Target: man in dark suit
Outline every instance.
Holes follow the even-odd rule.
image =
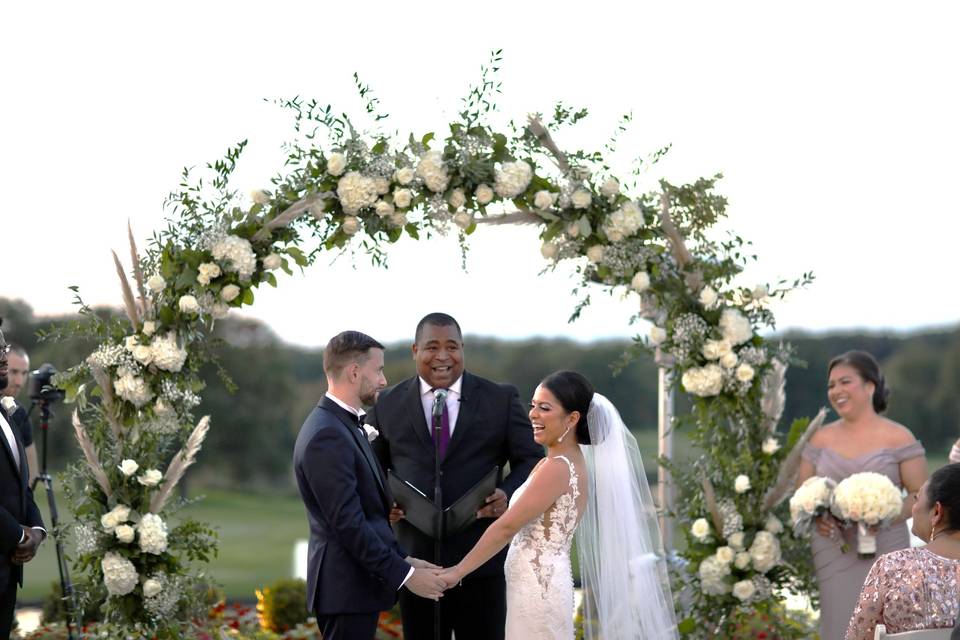
[[[478,513],[478,520],[454,536],[444,540],[438,564],[446,567],[456,564],[470,550],[493,520],[503,514],[512,493],[521,485],[544,452],[533,440],[532,428],[514,386],[497,384],[464,371],[463,341],[459,324],[448,314],[431,313],[418,323],[413,351],[418,375],[381,392],[366,421],[380,432],[372,444],[382,464],[427,495],[433,496],[435,469],[435,449],[430,420],[436,389],[446,389],[440,438],[442,499],[444,508],[455,502],[497,465],[502,469],[508,461],[511,470]],[[453,629],[458,640],[503,639],[506,605],[503,568],[506,548],[457,586],[445,592],[441,605],[441,636],[448,640]],[[400,594],[404,636],[418,640],[434,639],[434,603]],[[401,545],[418,557],[433,558],[434,540],[401,519],[403,513],[395,509],[393,516]]]
[[[23,575],[22,565],[32,559],[45,536],[42,519],[27,482],[28,474],[25,452],[15,429],[11,426],[8,415],[0,405],[0,466],[0,639],[9,637],[15,609],[17,586],[22,585]],[[0,330],[0,388],[7,386],[9,346]]]
[[[329,391],[303,423],[294,448],[295,477],[308,514],[310,533],[308,557],[308,607],[315,613],[324,640],[371,640],[375,634],[379,612],[393,607],[402,587],[424,598],[439,599],[445,586],[432,563],[404,556],[389,523],[390,493],[361,425],[361,406],[373,404],[377,392],[387,384],[383,374],[384,346],[364,334],[349,330],[332,338],[326,347],[323,360]]]

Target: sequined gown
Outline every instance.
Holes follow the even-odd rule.
[[[526,524],[514,537],[509,548],[504,567],[506,582],[507,608],[505,635],[506,640],[574,640],[574,597],[570,552],[571,544],[578,520],[577,501],[579,494],[578,477],[575,467],[566,457],[558,456],[554,459],[565,461],[569,470],[569,487],[543,515]],[[519,498],[528,486],[530,477],[512,494],[511,505]]]
[[[856,552],[856,528],[845,529],[843,536],[850,550],[843,554],[840,541],[819,535],[814,527],[811,539],[814,566],[820,591],[820,640],[843,640],[862,587],[875,558],[859,558]],[[924,449],[918,441],[901,447],[879,449],[854,458],[848,458],[832,450],[807,444],[801,455],[813,465],[817,476],[830,477],[838,482],[855,473],[871,471],[887,475],[896,486],[903,487],[898,464],[906,460],[924,455]],[[909,547],[909,535],[905,523],[900,523],[880,532],[877,537],[877,556]]]
[[[960,560],[944,558],[924,548],[894,551],[878,558],[867,577],[846,634],[846,640],[873,640],[876,624],[884,624],[888,633],[898,633],[925,629],[950,628],[954,627],[960,606]]]

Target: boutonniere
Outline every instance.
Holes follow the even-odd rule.
[[[366,424],[362,424],[363,428],[365,432],[369,442],[373,442],[379,435],[379,431],[370,425]]]
[[[5,396],[0,399],[0,403],[8,414],[12,416],[12,415],[16,410],[18,405],[15,400],[12,396]]]

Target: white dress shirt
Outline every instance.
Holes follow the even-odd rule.
[[[448,412],[450,436],[452,438],[459,413],[461,401],[462,376],[447,389],[448,393],[445,402]],[[432,435],[432,425],[431,420],[435,394],[434,389],[420,376],[420,384],[421,400],[424,411],[425,423],[429,434]]]

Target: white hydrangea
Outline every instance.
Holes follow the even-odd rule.
[[[341,226],[344,233],[349,236],[355,235],[360,229],[360,222],[357,217],[348,215],[344,219]]]
[[[120,367],[117,372],[117,377],[114,381],[114,393],[119,397],[131,403],[139,409],[153,398],[153,393],[143,378],[136,376],[134,372],[126,367]]]
[[[336,177],[342,174],[346,167],[346,158],[344,154],[339,152],[335,152],[330,154],[327,160],[327,173]]]
[[[282,265],[282,260],[281,256],[275,253],[272,253],[263,258],[263,266],[265,270],[274,270],[279,269]]]
[[[620,184],[616,178],[610,177],[603,182],[600,188],[600,193],[607,198],[615,198],[620,192]]]
[[[495,194],[492,188],[485,184],[480,184],[475,191],[475,198],[478,204],[483,205],[489,204],[493,199]]]
[[[603,226],[603,230],[608,239],[614,242],[618,242],[636,233],[643,224],[643,214],[637,205],[634,202],[630,201],[625,203],[618,209],[609,215],[604,222]]]
[[[139,476],[138,475],[137,481],[142,485],[150,487],[158,486],[163,477],[162,472],[156,469],[149,469]]]
[[[752,561],[753,566],[759,573],[766,573],[779,564],[781,560],[781,551],[779,543],[775,535],[768,531],[760,531],[756,535],[749,551]]]
[[[199,265],[198,270],[197,282],[202,285],[207,286],[214,279],[221,275],[221,270],[218,264],[214,263],[203,263]]]
[[[240,287],[234,284],[228,284],[221,289],[221,297],[223,301],[228,303],[237,298],[240,293]]]
[[[474,218],[472,214],[464,211],[460,211],[454,215],[453,220],[456,225],[461,229],[465,230],[474,224]]]
[[[445,191],[449,182],[449,175],[440,151],[433,150],[425,153],[419,160],[416,170],[416,175],[422,179],[427,187],[435,193],[441,193]]]
[[[729,564],[719,561],[714,554],[704,559],[699,566],[698,573],[701,583],[701,589],[705,594],[712,595],[722,595],[729,592],[730,586],[724,579],[730,575],[731,569]]]
[[[375,213],[381,217],[388,217],[394,213],[395,211],[394,205],[384,200],[379,200],[375,206]],[[409,205],[409,201],[407,201],[407,206]],[[396,200],[396,192],[394,196]]]
[[[403,208],[407,208],[412,204],[413,195],[410,189],[396,189],[393,194],[395,207]]]
[[[649,275],[646,271],[638,271],[633,277],[631,281],[631,288],[638,293],[645,291],[650,288],[651,281]]]
[[[692,524],[691,529],[691,534],[700,542],[706,542],[710,536],[710,525],[706,518],[697,518]]]
[[[131,459],[123,459],[118,467],[118,468],[124,476],[129,477],[133,475],[139,468],[139,464],[135,460]]]
[[[214,259],[221,263],[226,265],[226,270],[237,273],[241,279],[249,279],[256,270],[257,262],[256,256],[249,241],[234,235],[225,235],[214,243],[210,250]]]
[[[603,259],[604,253],[604,247],[601,245],[591,245],[587,250],[586,255],[589,261],[595,264],[599,263]]]
[[[536,192],[534,199],[534,205],[537,209],[544,210],[550,209],[554,205],[557,195],[547,190],[541,190]]]
[[[718,293],[711,286],[706,286],[700,291],[699,300],[706,310],[712,309],[717,303],[719,299]]]
[[[184,295],[179,298],[178,305],[181,312],[187,314],[195,314],[199,312],[200,308],[199,303],[195,296],[187,294],[189,295]]]
[[[341,205],[345,213],[349,215],[354,215],[362,209],[373,206],[378,198],[378,186],[372,178],[365,176],[358,172],[354,171],[348,173],[339,179],[336,191]]]
[[[709,397],[718,395],[721,391],[723,387],[723,373],[721,368],[715,364],[711,363],[701,368],[693,367],[685,371],[682,376],[681,382],[685,390],[698,396],[703,397]]]
[[[750,565],[751,561],[751,557],[748,551],[741,551],[736,554],[733,565],[740,570],[746,570]]]
[[[401,185],[409,185],[413,180],[415,176],[414,168],[410,167],[403,167],[395,171],[394,176],[395,181]]]
[[[122,543],[127,544],[133,541],[135,537],[135,532],[134,528],[128,525],[119,525],[114,529],[114,533],[118,541]]]
[[[250,196],[252,201],[256,204],[265,205],[270,202],[270,195],[268,191],[261,189],[250,191]]]
[[[158,555],[164,553],[167,547],[167,529],[166,525],[158,515],[148,513],[143,516],[137,526],[139,534],[139,542],[140,548],[143,552]]]
[[[373,179],[374,187],[378,195],[382,196],[390,192],[390,182],[388,179],[381,177],[374,177]]]
[[[180,372],[187,358],[187,351],[179,346],[175,332],[169,332],[163,336],[155,338],[150,345],[153,363],[160,369],[166,371],[175,373]]]
[[[734,345],[738,345],[748,341],[753,337],[753,329],[748,319],[738,309],[728,308],[723,311],[720,318],[719,325],[724,336],[728,341]]]
[[[745,475],[741,474],[735,478],[734,485],[734,489],[737,494],[742,494],[750,490],[752,485],[749,477]]]
[[[555,260],[559,252],[559,247],[556,243],[552,242],[546,242],[542,244],[540,251],[544,259],[550,260]]]
[[[667,340],[667,332],[664,328],[654,325],[650,327],[649,337],[651,342],[654,346],[658,346]]]
[[[584,209],[589,207],[592,201],[592,197],[589,191],[582,189],[577,189],[571,196],[571,202],[574,208],[579,209]]]
[[[511,199],[516,197],[525,192],[531,181],[533,176],[533,170],[529,163],[521,160],[502,164],[500,170],[496,172],[494,189],[497,195],[502,198]]]
[[[741,382],[749,382],[755,377],[755,370],[749,364],[744,363],[739,365],[735,372],[735,377]]]
[[[133,564],[129,560],[114,552],[107,552],[101,561],[101,565],[104,576],[104,583],[109,594],[113,596],[122,596],[132,592],[139,582],[139,577]]]
[[[752,580],[742,580],[737,582],[733,585],[732,594],[741,601],[747,601],[753,596],[756,591],[756,588]]]
[[[768,287],[764,284],[756,285],[751,292],[751,297],[754,301],[761,302],[768,297],[769,293]]]
[[[146,282],[147,287],[154,293],[159,293],[163,291],[166,285],[166,281],[162,276],[158,274],[154,274],[149,277]]]

